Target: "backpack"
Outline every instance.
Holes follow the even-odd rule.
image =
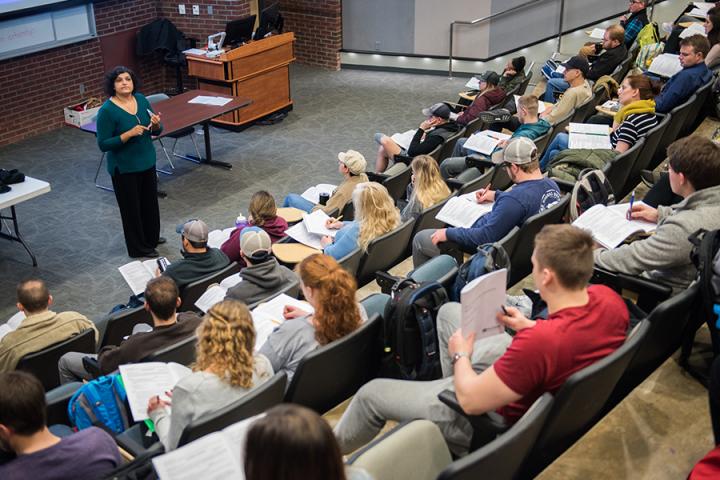
[[[647,45],[659,43],[660,41],[658,25],[654,22],[650,22],[643,27],[639,32],[636,38],[636,41],[640,47]]]
[[[711,332],[720,330],[720,230],[706,231],[701,229],[691,235],[688,240],[694,245],[691,255],[691,259],[699,271],[697,279],[700,285],[700,298],[702,302],[701,308],[706,318]]]
[[[598,204],[608,205],[614,204],[615,200],[611,185],[602,170],[596,169],[586,169],[580,172],[578,181],[574,185],[569,206],[569,212],[570,222],[576,220],[580,215],[591,207]]]
[[[652,62],[656,57],[663,53],[665,45],[662,41],[657,43],[652,43],[642,46],[639,51],[634,63],[634,66],[643,70],[648,70]]]
[[[130,424],[125,404],[127,397],[120,374],[103,376],[84,384],[71,398],[68,405],[68,417],[71,423],[80,430],[93,426],[102,426],[116,433],[121,433],[129,428]]]
[[[428,282],[418,283],[411,279],[399,279],[392,288],[390,301],[386,307],[383,316],[383,339],[384,343],[383,376],[413,380],[430,380],[441,377],[439,350],[436,326],[437,311],[449,299],[445,290],[439,282]]]
[[[487,273],[504,268],[508,269],[508,278],[510,278],[510,270],[511,266],[509,256],[505,249],[497,243],[481,244],[476,252],[469,260],[462,264],[458,271],[455,281],[449,293],[449,297],[450,301],[459,302],[462,289],[469,283],[475,279]]]

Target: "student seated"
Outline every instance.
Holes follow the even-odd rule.
[[[427,155],[419,155],[412,160],[411,164],[412,172],[411,183],[408,187],[408,201],[401,213],[401,221],[404,222],[419,215],[423,210],[444,200],[450,196],[451,192],[447,185],[441,177],[439,168],[437,162],[431,157]]]
[[[676,294],[687,288],[696,276],[696,270],[690,258],[692,246],[687,237],[699,229],[712,230],[720,228],[720,146],[706,138],[694,135],[676,140],[668,149],[669,181],[673,192],[682,197],[684,201],[670,207],[661,206],[656,209],[639,202],[633,205],[632,218],[657,223],[657,230],[647,238],[623,245],[613,250],[598,249],[595,253],[595,264],[603,268],[632,275],[640,275],[670,286]]]
[[[307,479],[358,480],[370,480],[371,478],[365,471],[356,467],[344,465],[337,442],[328,423],[315,412],[303,406],[291,404],[283,404],[271,408],[260,418],[252,423],[248,430],[245,443],[244,460],[245,479],[250,480],[303,480]],[[292,459],[292,461],[279,461],[279,459]]]
[[[479,77],[479,92],[475,97],[471,104],[460,113],[451,113],[450,118],[461,125],[466,125],[477,118],[480,112],[488,111],[491,107],[498,105],[505,99],[506,91],[499,87],[500,77],[496,72],[488,71]]]
[[[326,254],[339,261],[358,247],[366,251],[371,241],[397,228],[400,224],[400,215],[385,187],[375,182],[366,182],[358,185],[353,192],[353,202],[356,220],[347,222],[329,219],[327,224],[327,228],[339,230],[334,239],[327,235],[320,240]]]
[[[247,266],[240,271],[242,281],[228,290],[226,298],[241,301],[249,305],[264,300],[292,284],[297,284],[299,280],[293,272],[280,264],[272,254],[272,245],[269,235],[263,230],[257,227],[248,227],[243,230],[240,240],[240,254]]]
[[[437,396],[443,390],[454,387],[459,403],[467,414],[477,415],[496,410],[509,424],[517,421],[539,396],[546,392],[556,393],[569,376],[606,356],[623,344],[629,320],[628,310],[620,296],[607,287],[598,285],[587,286],[593,270],[593,239],[587,232],[569,225],[546,225],[536,237],[532,261],[532,276],[542,298],[547,302],[549,314],[547,320],[535,322],[526,318],[515,308],[506,306],[507,314],[498,313],[498,321],[517,332],[513,337],[504,333],[476,340],[472,334],[464,338],[461,332],[460,305],[453,303],[443,306],[438,315],[438,334],[440,339],[444,378],[432,381],[414,381],[375,379],[363,386],[353,398],[334,430],[343,454],[351,452],[373,439],[388,420],[401,421],[416,419],[429,419],[437,424],[454,453],[461,454],[468,449],[473,430],[465,418],[440,402]]]
[[[493,162],[497,168],[506,168],[510,177],[515,184],[513,188],[505,192],[483,189],[476,193],[477,203],[495,201],[491,212],[481,217],[469,228],[457,228],[429,229],[418,232],[413,240],[413,263],[415,268],[441,253],[438,244],[447,241],[454,242],[466,253],[475,253],[480,245],[497,241],[503,238],[513,227],[522,225],[529,217],[550,207],[560,199],[560,190],[553,180],[544,178],[539,168],[537,149],[532,141],[526,138],[516,138],[511,141],[503,151],[493,155]]]
[[[343,181],[339,185],[332,194],[325,205],[315,204],[299,195],[292,193],[286,196],[283,203],[283,207],[293,207],[307,212],[311,212],[319,209],[329,213],[336,209],[341,212],[344,207],[351,199],[354,188],[359,184],[369,181],[366,172],[366,161],[363,155],[353,149],[346,152],[340,152],[338,155],[338,169],[343,177]]]
[[[166,392],[160,392],[148,401],[148,413],[155,425],[155,432],[167,451],[177,448],[183,429],[192,422],[216,411],[242,398],[252,389],[272,377],[273,369],[265,357],[253,354],[256,336],[251,315],[245,304],[234,300],[224,300],[209,309],[197,331],[198,337],[196,361],[192,367],[193,373],[180,379],[170,393],[171,403],[158,397]]]
[[[605,30],[602,42],[586,45],[580,49],[579,55],[588,59],[589,68],[585,78],[594,82],[604,75],[610,75],[615,69],[627,56],[627,50],[624,44],[624,35],[625,31],[621,25],[612,25]],[[570,85],[561,75],[555,71],[557,63],[549,60],[543,68],[543,71],[550,79],[541,78],[532,93],[545,102],[554,103],[557,97],[568,89]]]
[[[0,372],[10,371],[15,369],[19,361],[26,355],[37,352],[69,338],[74,335],[89,329],[94,329],[97,342],[98,333],[94,323],[84,316],[77,312],[71,311],[57,313],[48,309],[53,304],[53,298],[44,282],[39,279],[29,279],[19,283],[16,290],[17,298],[16,308],[26,315],[18,327],[0,339]]]
[[[144,309],[152,316],[153,326],[152,331],[144,331],[132,334],[119,345],[107,345],[96,354],[69,352],[62,356],[58,362],[59,376],[62,384],[94,378],[83,366],[83,357],[96,359],[100,375],[106,375],[116,371],[120,365],[137,362],[157,351],[192,336],[202,320],[196,312],[183,312],[177,315],[176,310],[181,304],[178,288],[172,279],[162,275],[149,281],[144,292]]]
[[[610,137],[610,142],[613,150],[618,153],[623,153],[629,149],[658,123],[655,112],[656,106],[654,99],[660,89],[652,80],[642,74],[625,77],[620,87],[618,97],[621,108],[614,116]],[[547,148],[540,162],[541,169],[545,172],[553,159],[562,151],[568,149],[569,141],[569,134],[561,131],[553,140]]]
[[[319,347],[341,338],[356,330],[367,318],[366,312],[354,298],[357,287],[355,279],[330,256],[315,253],[301,261],[297,267],[301,288],[305,298],[315,311],[311,314],[293,306],[286,306],[284,312],[285,321],[271,334],[258,352],[268,358],[275,372],[286,371],[289,383],[299,363],[305,355]]]
[[[509,60],[504,68],[502,73],[499,77],[497,85],[502,90],[507,93],[512,91],[521,85],[527,78],[524,71],[526,63],[526,60],[524,56],[519,56]],[[463,97],[457,102],[461,105],[468,105],[472,102]],[[480,90],[472,90],[464,92],[464,94],[469,96],[478,94]]]
[[[245,266],[244,260],[240,253],[240,237],[243,229],[249,226],[259,227],[267,233],[273,243],[283,238],[288,227],[287,221],[283,218],[277,215],[277,210],[274,198],[267,191],[261,190],[252,195],[248,209],[248,215],[247,224],[238,226],[231,233],[229,238],[221,245],[220,249],[228,258],[232,262],[238,262],[241,267]]]
[[[709,82],[713,74],[704,61],[710,50],[710,44],[705,36],[697,34],[686,38],[680,42],[680,48],[679,59],[682,69],[669,79],[655,99],[657,113],[666,113],[685,102],[702,86]]]
[[[457,133],[460,129],[457,123],[450,120],[451,110],[445,103],[438,103],[422,110],[422,114],[428,118],[420,124],[407,150],[403,148],[388,136],[381,133],[375,133],[375,140],[379,145],[376,163],[376,173],[384,172],[395,155],[402,155],[412,157],[423,154],[428,154],[441,145],[450,137]]]
[[[122,464],[118,448],[110,435],[97,427],[91,427],[61,438],[53,434],[47,427],[46,399],[42,384],[33,376],[24,371],[0,373],[0,449],[13,453],[17,456],[8,462],[0,464],[0,479],[32,479],[55,480],[88,479],[103,478]]]
[[[629,9],[627,13],[620,18],[620,25],[625,28],[624,41],[625,45],[628,49],[632,46],[643,27],[649,23],[646,8],[648,0],[630,0]]]
[[[201,220],[190,220],[183,225],[181,233],[182,254],[184,258],[170,263],[162,274],[173,279],[181,292],[189,284],[206,277],[223,269],[230,264],[229,259],[221,250],[207,246],[209,230],[207,225]]]
[[[509,129],[513,131],[511,138],[525,137],[534,140],[547,133],[552,127],[550,123],[538,117],[538,111],[539,105],[537,96],[532,95],[524,95],[517,100],[518,107],[516,115],[507,123],[512,125]],[[467,182],[479,177],[481,173],[477,168],[467,169],[465,160],[466,156],[480,154],[464,148],[467,138],[462,138],[457,141],[451,157],[443,160],[440,166],[441,173],[444,179],[455,178],[461,181]],[[500,132],[504,123],[494,123],[490,129]],[[505,147],[509,141],[503,140],[498,144],[497,151]]]

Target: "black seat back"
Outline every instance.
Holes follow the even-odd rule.
[[[523,478],[532,478],[556,458],[593,426],[602,414],[606,402],[636,351],[647,335],[650,324],[645,320],[639,323],[626,341],[612,353],[570,376],[555,395],[555,402],[529,457],[524,473]]]
[[[620,200],[628,193],[625,188],[629,176],[645,142],[645,138],[639,138],[634,145],[624,152],[620,153],[604,166],[603,170],[613,190],[616,199]]]
[[[704,107],[706,106],[713,85],[717,77],[712,76],[709,82],[700,87],[695,93],[696,97],[697,97],[691,105],[687,116],[678,136],[679,137],[687,136],[692,134],[696,128],[700,125],[707,115],[707,111]]]
[[[445,224],[435,218],[438,213],[445,205],[450,198],[447,198],[423,210],[417,217],[410,238],[412,239],[416,233],[424,229],[444,228]],[[412,242],[408,242],[409,245]]]
[[[407,187],[410,182],[412,174],[412,170],[408,164],[406,168],[391,176],[369,172],[367,174],[370,180],[380,183],[388,190],[388,193],[395,203],[406,194]]]
[[[484,172],[481,176],[477,178],[467,182],[461,185],[457,191],[456,195],[461,195],[479,190],[479,189],[484,188],[490,183],[492,178],[494,174],[494,167]]]
[[[551,139],[554,139],[557,134],[561,133],[566,132],[566,128],[569,124],[575,112],[575,110],[570,111],[565,117],[559,120],[553,127],[552,132]]]
[[[533,140],[536,146],[539,158],[540,156],[541,158],[549,142],[553,132],[551,127],[546,133],[537,138]]]
[[[354,277],[355,277],[359,268],[362,257],[363,259],[364,252],[358,247],[337,262]]]
[[[669,124],[664,133],[654,154],[648,169],[654,170],[659,164],[663,162],[666,157],[666,153],[667,147],[677,139],[688,117],[693,103],[698,97],[694,94],[684,103],[677,106],[670,111],[671,119]]]
[[[196,353],[197,337],[193,334],[192,336],[168,346],[153,353],[141,360],[141,362],[165,362],[163,363],[173,362],[187,366],[193,363],[196,358]]]
[[[645,143],[636,160],[626,182],[624,191],[631,191],[640,182],[640,172],[648,167],[652,160],[654,154],[671,120],[671,114],[666,115],[658,114],[658,124],[649,131],[645,136]]]
[[[227,406],[201,418],[190,422],[183,430],[178,445],[181,446],[211,433],[219,431],[237,422],[261,413],[283,401],[287,377],[286,373],[280,372],[260,385],[255,387],[243,397]]]
[[[557,203],[544,211],[530,217],[526,221],[520,228],[516,246],[510,255],[511,267],[510,276],[508,281],[508,285],[514,285],[528,275],[532,270],[531,257],[534,247],[534,238],[544,225],[551,224],[561,223],[570,199],[570,195],[564,195]]]
[[[477,132],[485,129],[487,126],[483,120],[479,117],[472,120],[466,125],[464,133],[465,136],[468,137]]]
[[[230,276],[240,271],[240,267],[238,263],[234,262],[221,270],[196,281],[191,283],[186,286],[181,293],[182,303],[177,311],[198,311],[195,303],[207,289],[212,284],[217,283]]]
[[[491,442],[460,459],[452,463],[440,473],[437,480],[472,480],[488,477],[491,471],[491,478],[498,480],[512,480],[516,477],[542,429],[550,412],[554,402],[552,394],[546,393],[539,397],[516,424]]]
[[[443,143],[441,148],[436,158],[439,162],[447,158],[451,155],[456,144],[458,140],[466,135],[466,127],[462,127],[459,131],[451,136]]]
[[[326,412],[351,396],[363,385],[376,376],[380,362],[379,339],[382,323],[379,316],[374,315],[355,331],[344,337],[307,354],[300,362],[285,395],[285,402],[301,404],[321,414]]]
[[[354,220],[354,205],[352,201],[350,201],[346,203],[341,212],[340,212],[342,216],[342,220],[346,221],[350,221]]]
[[[15,370],[22,370],[30,373],[37,377],[43,385],[44,389],[48,391],[60,385],[59,373],[57,365],[59,360],[65,353],[72,352],[78,352],[91,354],[95,353],[95,330],[89,328],[66,339],[51,345],[39,351],[27,354],[20,359]]]
[[[144,306],[134,308],[121,310],[110,315],[107,321],[104,334],[101,341],[100,348],[109,345],[119,345],[127,335],[132,334],[133,329],[137,324],[144,323],[148,324],[152,327],[153,323],[151,314],[145,310]]]
[[[571,118],[571,122],[578,123],[583,123],[594,109],[596,102],[596,94],[593,93],[585,102],[576,108],[574,113]]]
[[[406,248],[410,241],[415,219],[410,219],[404,223],[399,225],[396,229],[381,236],[371,241],[368,246],[366,254],[361,259],[357,275],[358,285],[363,285],[375,279],[375,271],[387,271],[405,258]]]
[[[520,97],[524,95],[531,80],[533,75],[533,71],[529,71],[529,72],[526,76],[526,77],[520,85],[519,89],[518,89],[517,93]]]

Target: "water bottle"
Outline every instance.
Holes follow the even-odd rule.
[[[248,225],[247,219],[240,212],[235,221],[235,224],[236,228],[240,228],[244,227]]]

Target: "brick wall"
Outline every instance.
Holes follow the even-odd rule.
[[[338,71],[340,67],[340,52],[342,42],[341,0],[280,0],[280,10],[285,19],[284,31],[293,31],[296,35],[295,54],[298,62]]]

